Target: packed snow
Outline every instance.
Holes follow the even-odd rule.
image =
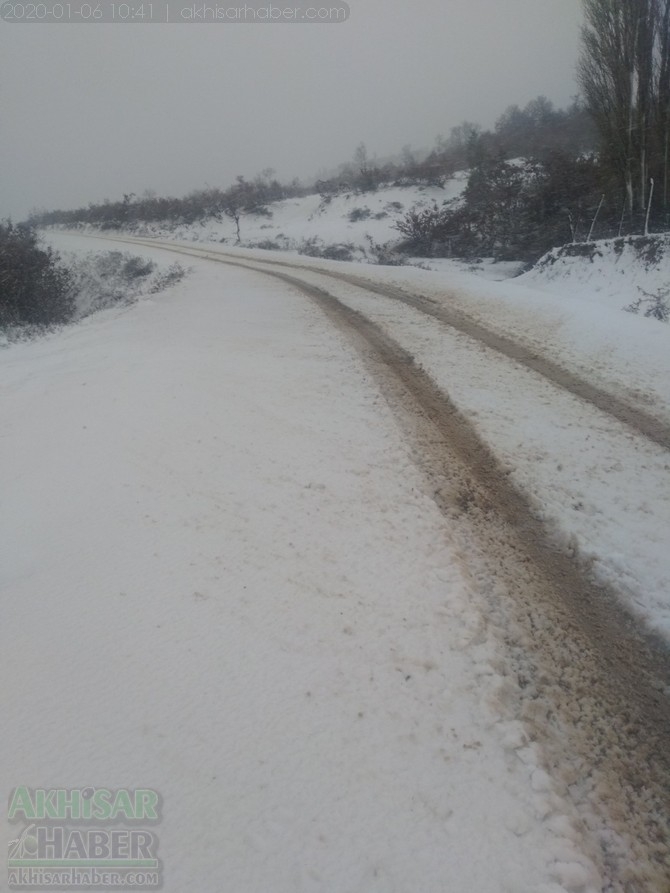
[[[542,753],[499,696],[499,643],[483,621],[475,585],[384,401],[353,350],[303,297],[259,275],[188,257],[192,275],[166,292],[89,316],[78,325],[3,351],[3,541],[6,545],[3,655],[13,673],[3,756],[6,789],[22,784],[76,786],[98,779],[109,787],[154,786],[166,800],[160,844],[168,889],[334,890],[596,891],[604,882],[598,854],[543,765]],[[405,306],[328,279],[328,289],[382,326],[408,350],[471,419],[562,546],[575,553],[651,627],[670,637],[670,563],[663,534],[670,526],[667,454],[606,415]],[[588,288],[587,259],[553,262],[519,279],[495,283],[456,269],[433,271],[305,262],[300,276],[324,284],[316,269],[350,271],[442,300],[665,419],[670,419],[670,328],[623,311],[610,297],[556,294],[558,280]],[[55,248],[90,252],[91,239],[50,233]],[[139,245],[133,252],[167,264],[164,251]],[[242,259],[276,259],[276,252],[238,251]],[[648,287],[662,287],[663,269],[649,273]]]
[[[612,586],[631,611],[670,640],[670,555],[665,547],[670,526],[670,484],[668,450],[632,433],[628,427],[546,381],[541,375],[524,369],[464,335],[436,325],[434,320],[403,304],[330,280],[328,286],[340,299],[380,325],[409,352],[471,420],[520,489],[530,497],[537,517],[548,524],[558,544],[576,556],[598,579]],[[431,295],[435,300],[464,309],[468,315],[518,339],[607,389],[649,409],[659,418],[670,419],[670,328],[659,322],[573,300],[562,301],[513,282],[483,283],[473,277],[439,277],[419,271],[402,270],[383,275],[383,281]],[[318,274],[300,273],[317,282]]]
[[[603,886],[598,855],[574,812],[544,769],[541,752],[499,697],[499,645],[478,609],[478,595],[387,405],[352,348],[301,295],[260,275],[193,258],[190,277],[164,293],[103,311],[41,340],[2,350],[2,541],[5,545],[2,650],[7,684],[0,760],[5,791],[17,785],[155,787],[165,798],[160,843],[167,890],[238,891],[476,891],[480,893],[589,893]]]
[[[517,484],[530,498],[538,518],[544,521],[560,546],[578,557],[584,568],[617,591],[623,603],[652,629],[670,639],[670,555],[664,547],[670,525],[670,482],[667,450],[633,434],[628,427],[488,349],[404,305],[318,275],[317,270],[347,272],[428,296],[433,300],[462,310],[471,318],[514,339],[600,387],[670,423],[670,327],[661,322],[624,312],[610,298],[599,303],[535,287],[539,275],[500,282],[485,281],[473,273],[427,271],[410,267],[383,268],[310,259],[301,261],[301,276],[326,287],[346,303],[373,319],[410,352],[471,420]],[[276,260],[275,252],[237,251],[238,258]],[[579,278],[577,265],[573,263],[566,289]],[[588,271],[589,259],[582,259],[582,269]]]

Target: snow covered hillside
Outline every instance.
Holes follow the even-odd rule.
[[[648,297],[670,289],[670,234],[654,234],[647,237],[641,236],[566,245],[547,254],[518,281],[562,295],[607,306],[617,311],[641,301],[638,313],[642,315],[654,304]]]
[[[401,258],[393,255],[393,249],[402,239],[394,224],[410,209],[429,207],[458,199],[467,184],[469,171],[460,171],[445,183],[444,188],[414,185],[402,187],[380,187],[377,191],[365,193],[346,191],[334,196],[309,195],[268,204],[264,213],[243,213],[240,223],[241,247],[285,252],[292,256],[304,255],[342,261],[361,261],[374,264],[407,263],[448,274],[470,272],[495,282],[518,276],[520,282],[554,294],[604,305],[619,311],[629,308],[643,316],[655,304],[649,297],[670,286],[670,234],[658,234],[576,243],[556,248],[538,261],[531,270],[524,272],[525,264],[511,261],[497,262],[485,257],[470,260],[439,258]],[[164,223],[135,224],[127,230],[128,235],[208,244],[216,243],[231,247],[238,245],[235,222],[223,214],[220,219],[201,220],[189,225]],[[100,233],[99,228],[81,225],[80,232]]]
[[[444,188],[427,186],[383,187],[374,192],[362,193],[347,191],[331,196],[309,195],[302,198],[294,198],[268,204],[266,213],[242,215],[240,225],[241,244],[245,247],[257,247],[274,250],[310,253],[339,249],[336,259],[364,260],[372,257],[371,241],[378,244],[399,241],[400,235],[393,225],[400,215],[416,205],[423,207],[457,198],[467,183],[467,172],[460,172],[446,182]],[[212,218],[187,225],[155,224],[136,225],[131,231],[136,236],[167,237],[185,241],[219,242],[231,246],[236,244],[236,227],[232,220],[222,215],[221,220]]]

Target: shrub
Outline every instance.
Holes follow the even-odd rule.
[[[436,245],[447,242],[450,231],[450,226],[453,214],[446,206],[439,207],[435,201],[430,207],[423,207],[416,205],[408,211],[393,225],[405,238],[405,246],[427,256],[433,255]]]
[[[71,277],[68,270],[60,264],[60,258],[52,249],[39,247],[37,234],[31,227],[0,222],[0,326],[32,325],[45,326],[63,324],[73,317],[75,306]]]
[[[351,244],[338,244],[324,245],[317,237],[313,237],[304,241],[298,250],[300,254],[312,257],[329,259],[340,261],[352,261],[355,259],[354,254],[354,246]]]
[[[42,335],[46,326],[78,321],[98,311],[121,305],[128,306],[147,293],[155,294],[181,280],[187,272],[178,262],[164,270],[157,271],[157,265],[152,261],[120,251],[92,252],[83,256],[67,253],[67,265],[61,266],[61,258],[50,249],[37,248],[35,234],[26,228],[0,224],[0,327],[7,342],[28,340]]]
[[[407,258],[398,251],[396,246],[389,242],[383,243],[378,243],[367,233],[366,238],[368,245],[367,251],[372,263],[380,265],[393,266],[403,266],[408,264]]]
[[[178,262],[174,262],[165,272],[160,272],[156,275],[152,284],[149,290],[151,294],[155,294],[175,284],[183,279],[186,274],[186,270]]]
[[[157,267],[152,261],[117,250],[102,252],[92,252],[82,257],[74,255],[68,260],[74,287],[76,307],[75,316],[80,319],[93,313],[120,304],[130,304],[140,292],[148,279]]]
[[[371,212],[369,208],[365,207],[366,208],[355,208],[351,210],[347,216],[349,221],[353,223],[368,219],[371,215]]]
[[[641,296],[623,309],[637,315],[644,304],[644,316],[648,318],[653,318],[663,322],[670,322],[670,287],[661,288],[655,293],[648,293],[638,286]]]
[[[121,273],[124,278],[130,281],[146,277],[152,273],[155,269],[155,265],[152,261],[136,256],[131,256],[124,262]]]
[[[102,252],[92,252],[82,256],[73,255],[68,260],[76,297],[75,319],[80,319],[102,310],[118,306],[128,306],[135,302],[139,296],[148,292],[154,294],[181,280],[186,272],[177,262],[165,270],[158,270],[154,261],[117,250]]]
[[[663,261],[664,253],[664,244],[660,239],[651,237],[643,237],[634,240],[632,244],[634,245],[637,255],[645,265],[646,269],[657,265]]]
[[[264,250],[281,250],[281,246],[275,241],[270,239],[258,241],[249,244],[248,247],[252,248],[256,248]]]

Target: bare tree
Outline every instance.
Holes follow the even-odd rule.
[[[629,216],[645,218],[650,198],[650,181],[655,177],[665,185],[661,193],[664,210],[668,208],[670,137],[670,0],[584,0],[585,24],[582,33],[582,52],[579,65],[579,78],[589,108],[599,129],[603,161],[617,177],[624,191]]]
[[[220,207],[224,214],[234,222],[236,227],[236,244],[241,243],[240,223],[242,215],[248,203],[248,199],[249,185],[242,176],[238,176],[234,185],[221,194]]]

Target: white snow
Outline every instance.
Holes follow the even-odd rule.
[[[645,293],[651,294],[670,286],[670,233],[646,237],[632,237],[563,246],[550,252],[531,270],[523,275],[519,281],[536,286],[559,295],[570,295],[586,302],[591,302],[618,310],[628,307]]]
[[[484,281],[474,274],[337,263],[313,259],[299,260],[302,275],[333,291],[338,297],[384,326],[418,361],[473,422],[520,487],[529,495],[537,513],[554,533],[557,541],[618,591],[626,605],[656,631],[670,638],[670,555],[664,547],[670,525],[670,481],[667,451],[635,435],[625,426],[520,367],[404,305],[319,276],[316,269],[353,272],[370,280],[402,287],[464,311],[470,317],[522,343],[600,387],[670,423],[670,325],[619,311],[618,306],[564,295],[560,296],[532,287],[527,276],[503,282]],[[277,259],[277,253],[239,250],[238,257]],[[77,237],[52,235],[55,244],[77,244]],[[578,266],[572,263],[571,281],[580,279]],[[601,254],[608,257],[608,245],[600,244]],[[81,237],[80,248],[92,242]],[[588,269],[591,262],[583,259],[582,269]]]
[[[319,247],[347,245],[356,259],[363,259],[370,251],[370,239],[377,243],[397,242],[401,237],[394,224],[413,207],[429,207],[435,203],[439,206],[460,196],[467,182],[467,171],[461,171],[445,182],[444,186],[384,186],[374,192],[360,193],[352,190],[329,196],[314,194],[271,203],[267,206],[270,215],[247,213],[242,216],[240,226],[242,244],[250,247],[272,243],[276,248],[296,254],[307,240],[316,240]],[[138,224],[133,231],[136,236],[165,237],[192,242],[223,243],[232,246],[236,243],[236,229],[234,221],[223,214],[220,220],[212,218],[197,221],[191,224],[159,223]],[[98,230],[84,227],[94,233]]]
[[[614,587],[628,606],[657,631],[670,638],[670,555],[665,547],[670,526],[670,460],[665,449],[632,434],[629,428],[566,392],[471,339],[436,324],[434,320],[409,307],[329,280],[328,287],[341,299],[376,322],[405,347],[470,419],[521,489],[530,496],[538,517],[546,521],[563,547],[575,553],[603,580]],[[465,308],[470,315],[495,323],[506,316],[505,330],[591,379],[650,407],[661,417],[670,418],[670,328],[660,323],[599,308],[600,325],[587,328],[593,305],[573,303],[569,310],[561,308],[573,343],[559,335],[547,346],[548,317],[557,311],[555,299],[545,306],[544,297],[512,282],[484,285],[470,277],[470,290],[439,295],[440,301]],[[426,285],[429,280],[404,271],[393,275],[393,283]],[[491,314],[483,289],[498,296],[498,307]],[[525,330],[512,331],[511,321],[526,312]],[[598,376],[589,369],[589,358],[597,359]],[[439,296],[434,282],[429,294]]]
[[[527,276],[503,282],[486,281],[472,273],[426,271],[410,267],[390,268],[300,259],[301,275],[323,286],[385,327],[449,394],[462,411],[469,416],[520,487],[530,496],[538,516],[547,522],[557,541],[616,589],[627,606],[657,632],[670,638],[670,556],[664,546],[670,524],[670,482],[667,451],[633,434],[630,429],[523,369],[401,304],[319,276],[316,270],[346,271],[374,282],[395,285],[464,311],[470,318],[514,339],[665,422],[670,422],[670,325],[621,311],[610,297],[600,303],[565,294],[559,296],[532,286]],[[236,251],[240,258],[277,260],[276,252]],[[570,282],[580,279],[579,268],[573,263]],[[613,253],[605,242],[599,245],[603,256]],[[646,284],[651,286],[654,274],[649,271]]]
[[[499,697],[498,650],[453,544],[384,400],[351,347],[302,296],[257,274],[195,259],[193,275],[171,290],[130,307],[110,309],[38,341],[0,351],[2,434],[0,438],[4,606],[1,641],[6,684],[0,761],[4,791],[17,786],[156,787],[164,796],[164,820],[159,832],[168,891],[275,893],[306,891],[476,891],[480,893],[591,893],[603,884],[588,838],[542,765],[542,755]],[[415,340],[436,376],[442,369],[429,332],[384,305],[385,324]],[[374,271],[377,276],[441,287],[442,280],[422,271]],[[469,402],[478,387],[481,416],[515,412],[514,405],[492,407],[482,380],[461,398]],[[543,385],[524,381],[529,400],[524,423],[530,430]],[[457,298],[482,313],[495,299],[488,293]],[[58,235],[53,241],[76,249],[78,240]],[[553,437],[548,415],[539,432]],[[521,315],[524,298],[508,302]],[[655,493],[642,494],[656,512]],[[593,494],[605,486],[597,475]]]

